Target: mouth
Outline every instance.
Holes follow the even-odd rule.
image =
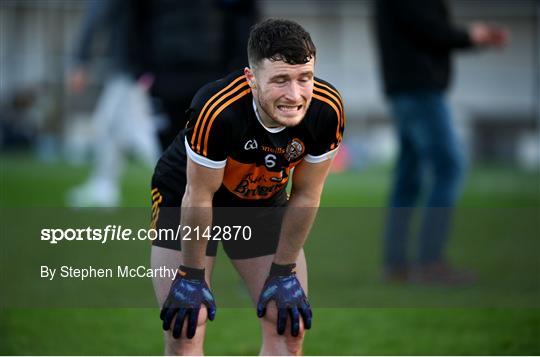
[[[279,105],[277,106],[278,110],[279,110],[286,113],[293,113],[298,112],[302,109],[303,105]]]

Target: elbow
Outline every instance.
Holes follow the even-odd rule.
[[[203,192],[196,189],[193,185],[187,184],[186,186],[184,195],[182,201],[182,207],[212,207],[213,195],[213,191],[212,193],[208,192]]]
[[[294,206],[301,207],[305,207],[318,208],[320,204],[320,196],[321,196],[320,192],[306,191],[308,192],[302,191],[293,191],[291,195],[291,203],[294,202]]]

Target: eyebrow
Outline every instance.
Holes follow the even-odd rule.
[[[291,77],[287,74],[279,74],[272,76],[270,79],[270,81],[273,81],[279,79],[288,79]]]
[[[279,74],[270,78],[271,82],[272,80],[281,79],[288,79],[291,77],[287,74]],[[308,76],[313,77],[314,75],[313,71],[307,71],[300,73],[300,77],[304,76]]]
[[[299,75],[302,76],[314,76],[314,75],[313,71],[306,71],[304,72],[303,72]]]

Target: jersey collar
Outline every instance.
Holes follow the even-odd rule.
[[[256,117],[259,122],[264,129],[271,133],[278,133],[282,131],[287,127],[285,126],[274,127],[270,128],[264,125],[260,117],[256,104],[254,97],[252,101],[254,111],[256,115]]]

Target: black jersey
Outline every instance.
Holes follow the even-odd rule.
[[[286,196],[285,189],[292,169],[303,160],[313,163],[321,162],[334,157],[342,138],[345,121],[345,116],[340,95],[332,85],[315,77],[313,98],[304,118],[296,127],[267,128],[263,125],[258,116],[251,90],[242,71],[237,71],[223,79],[210,83],[199,90],[195,96],[188,111],[188,123],[186,128],[164,153],[156,170],[171,176],[185,175],[186,155],[196,163],[211,168],[225,168],[223,184],[214,197],[214,205],[224,206],[253,205],[273,205],[284,200]],[[171,182],[186,182],[174,179]]]

